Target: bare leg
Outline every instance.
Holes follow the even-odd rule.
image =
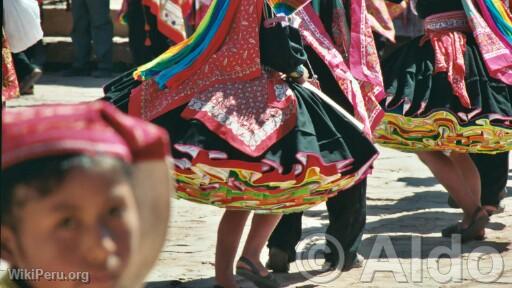
[[[226,288],[234,288],[238,287],[235,280],[233,268],[236,255],[242,233],[247,219],[250,213],[249,211],[244,211],[226,210],[219,224],[217,236],[216,252],[215,257],[215,279],[218,284]]]
[[[458,154],[454,156],[454,159],[445,155],[441,152],[419,152],[418,155],[422,162],[426,164],[440,183],[443,185],[464,212],[463,227],[467,227],[471,223],[471,218],[476,210],[480,207],[480,201],[472,195],[472,192],[480,189],[478,183],[478,188],[472,187],[474,181],[468,181],[462,172],[471,175],[471,168],[463,167],[461,166],[468,165],[464,157],[465,156],[470,160],[469,155]],[[475,178],[479,178],[478,171]],[[474,165],[471,161],[471,165],[474,167]]]
[[[466,195],[466,197],[470,196],[474,199],[472,201],[476,203],[480,203],[481,195],[481,180],[479,172],[476,166],[472,160],[469,154],[463,153],[452,152],[449,157],[453,162],[461,174],[464,182],[465,182],[469,189],[470,195]]]
[[[268,275],[268,271],[260,261],[260,255],[272,232],[278,223],[282,215],[280,214],[254,214],[251,225],[250,231],[246,241],[242,255],[256,265],[260,273],[260,275],[264,276]],[[244,264],[239,262],[236,266],[250,269]]]

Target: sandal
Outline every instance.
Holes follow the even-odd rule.
[[[463,229],[461,225],[461,222],[458,222],[458,223],[451,225],[443,229],[442,229],[441,233],[443,237],[450,237],[454,234],[461,234],[461,232]]]
[[[236,268],[236,275],[240,276],[252,282],[259,288],[277,288],[281,287],[271,272],[266,276],[262,276],[256,266],[247,258],[242,256],[238,261],[244,264],[250,268],[250,269],[243,268],[239,267]]]
[[[472,222],[470,224],[467,228],[463,228],[460,222],[456,224],[447,227],[442,230],[442,237],[450,237],[454,234],[461,234],[461,239],[463,243],[472,240],[484,240],[484,235],[480,232],[489,222],[489,217],[486,211],[480,206],[474,213],[472,218]],[[478,216],[481,212],[485,214]]]

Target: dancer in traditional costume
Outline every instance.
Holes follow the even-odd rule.
[[[310,66],[310,74],[315,75],[323,92],[350,113],[365,122],[371,127],[375,127],[383,113],[377,104],[384,94],[379,64],[372,33],[376,18],[368,17],[366,1],[315,0],[296,14],[302,20],[300,28],[304,40]],[[324,269],[337,269],[348,270],[362,265],[364,258],[357,253],[360,245],[366,221],[366,179],[342,192],[326,201],[329,218],[329,224],[326,231],[327,240]],[[302,212],[284,215],[270,237],[268,244],[269,250],[269,259],[266,266],[276,272],[288,272],[290,262],[295,261],[296,253],[295,249],[302,236]],[[353,85],[356,76],[362,85]],[[360,73],[356,71],[368,71],[371,75]],[[343,251],[337,251],[339,242]],[[328,240],[335,239],[338,243]]]
[[[443,236],[449,236],[455,233],[461,234],[463,241],[483,238],[489,214],[480,205],[481,185],[478,171],[468,153],[496,153],[508,151],[512,149],[512,62],[512,17],[501,1],[439,0],[418,0],[416,9],[420,17],[424,18],[425,36],[416,38],[400,48],[383,61],[383,69],[387,98],[383,103],[386,115],[375,133],[376,141],[383,145],[406,151],[417,152],[421,160],[428,166],[464,212],[464,217],[461,223],[448,227],[442,231]]]
[[[225,287],[237,287],[233,273],[233,264],[244,225],[251,211],[256,211],[242,256],[236,265],[238,274],[251,280],[261,287],[278,287],[277,283],[261,263],[258,257],[282,213],[302,211],[322,202],[360,181],[368,174],[377,152],[359,124],[347,113],[312,85],[303,83],[300,66],[306,62],[298,31],[290,25],[284,27],[279,21],[287,19],[266,17],[262,22],[263,0],[217,0],[212,3],[205,19],[191,37],[136,71],[135,76],[143,82],[139,84],[127,75],[122,75],[106,86],[107,96],[121,106],[126,105],[126,95],[130,94],[128,106],[130,113],[159,124],[167,129],[173,142],[172,152],[175,160],[178,197],[200,203],[227,208],[219,226],[216,259],[216,282]]]

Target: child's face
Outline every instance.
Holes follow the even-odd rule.
[[[65,276],[78,272],[78,280],[72,281],[54,280],[41,278],[36,282],[29,282],[35,287],[79,287],[83,285],[89,287],[114,287],[127,262],[134,244],[133,239],[138,229],[137,213],[133,192],[127,181],[96,172],[74,169],[57,189],[46,197],[40,197],[28,187],[19,187],[16,199],[26,199],[26,203],[15,211],[17,231],[2,225],[2,241],[4,258],[14,267],[28,269],[39,269],[43,272],[60,271]]]

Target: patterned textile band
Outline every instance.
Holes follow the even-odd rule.
[[[457,96],[464,107],[470,108],[471,104],[467,93],[464,79],[465,75],[464,53],[466,48],[466,37],[465,33],[470,31],[464,11],[454,11],[445,13],[435,14],[426,18],[424,23],[425,35],[420,43],[421,46],[425,41],[430,40],[435,54],[435,73],[446,72],[448,76],[448,80],[451,84],[453,93]]]
[[[2,29],[3,38],[2,41],[2,102],[15,98],[19,96],[19,88],[14,66],[13,64],[12,55],[10,50],[8,46],[7,40],[5,36],[4,30]]]
[[[264,161],[260,163],[252,163],[228,158],[223,152],[209,151],[190,145],[174,145],[182,152],[194,156],[194,160],[176,159],[175,168],[177,187],[177,197],[198,203],[207,204],[223,208],[239,210],[253,210],[259,213],[291,213],[306,210],[323,202],[365,178],[370,171],[369,167],[377,157],[376,155],[358,170],[351,172],[353,159],[332,163],[324,163],[320,156],[314,153],[307,153],[299,152],[295,157],[301,161],[290,172],[285,174],[280,172],[279,163]]]
[[[333,27],[333,39],[328,35],[319,17],[312,6],[307,6],[296,13],[302,21],[300,25],[301,34],[306,44],[314,49],[317,54],[327,66],[343,92],[354,108],[355,117],[364,124],[364,132],[371,138],[372,131],[376,128],[384,114],[378,103],[385,97],[381,71],[378,57],[366,8],[365,1],[352,1],[350,7],[352,30],[347,26],[345,9],[342,4],[333,11],[333,25],[338,25]],[[344,58],[345,54],[350,54],[349,60]]]
[[[374,134],[376,142],[384,146],[397,149],[408,152],[431,151],[444,151],[448,150],[457,151],[463,153],[480,153],[493,154],[512,150],[512,129],[505,126],[498,126],[492,123],[490,119],[482,118],[474,121],[467,125],[460,124],[461,121],[452,112],[446,111],[435,111],[427,116],[420,118],[403,116],[399,114],[387,113]]]

